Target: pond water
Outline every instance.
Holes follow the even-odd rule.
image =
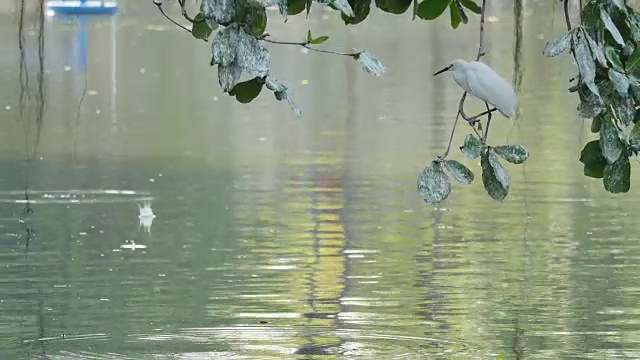
[[[491,144],[526,144],[532,155],[524,165],[506,165],[513,181],[510,195],[502,204],[489,199],[478,178],[471,186],[455,185],[450,198],[439,206],[426,205],[416,192],[416,177],[445,148],[461,92],[448,76],[430,76],[454,57],[473,58],[477,50],[477,19],[452,31],[446,17],[435,22],[409,21],[410,15],[391,16],[372,9],[372,20],[354,27],[342,27],[338,16],[315,9],[307,21],[300,15],[283,24],[274,11],[268,30],[276,40],[297,41],[310,27],[314,34],[331,36],[325,47],[339,51],[365,47],[385,62],[388,73],[374,78],[348,58],[305,52],[293,46],[269,45],[273,57],[272,74],[290,84],[304,116],[297,120],[289,108],[266,92],[250,105],[241,105],[220,90],[215,69],[209,66],[210,46],[173,27],[156,12],[151,2],[125,2],[116,18],[45,18],[43,97],[39,95],[37,19],[31,12],[27,17],[25,63],[29,76],[21,122],[18,32],[14,14],[1,13],[0,98],[0,358],[7,359],[473,359],[640,358],[640,298],[637,177],[628,195],[608,195],[600,181],[583,177],[578,152],[592,136],[576,114],[577,97],[566,92],[575,69],[568,57],[550,60],[540,55],[545,42],[564,30],[560,8],[542,1],[510,4],[492,4],[486,27],[487,60],[499,73],[517,83],[521,97],[520,116],[513,122],[496,116],[490,136]],[[459,126],[451,156],[469,165],[479,176],[479,166],[456,151],[469,129]],[[138,218],[139,206],[149,203],[156,217],[144,222]],[[483,108],[477,100],[469,100],[469,112]],[[39,113],[40,98],[47,101]]]

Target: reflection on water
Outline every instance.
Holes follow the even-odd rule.
[[[20,122],[18,63],[1,56],[0,120],[0,359],[107,359],[300,358],[463,359],[638,358],[640,323],[636,308],[640,297],[633,197],[606,194],[598,181],[584,178],[577,157],[583,141],[591,136],[575,114],[576,99],[565,92],[569,60],[542,60],[543,43],[562,30],[562,20],[551,4],[518,1],[492,5],[487,31],[487,61],[517,84],[522,98],[518,124],[495,120],[490,141],[527,144],[533,155],[524,166],[508,167],[514,182],[511,196],[501,205],[489,199],[479,182],[457,187],[444,205],[427,207],[417,195],[414,179],[433,157],[444,150],[460,93],[449,77],[433,78],[429,74],[453,58],[475,56],[475,23],[451,31],[446,20],[427,23],[377,13],[369,23],[346,28],[337,20],[312,11],[309,22],[292,18],[286,25],[272,20],[269,31],[277,39],[290,40],[308,29],[331,36],[328,45],[337,49],[365,47],[384,60],[390,72],[379,79],[365,74],[354,61],[273,45],[273,75],[288,81],[305,116],[297,120],[286,106],[264,95],[250,105],[239,105],[219,90],[216,71],[208,66],[209,46],[169,26],[150,6],[126,3],[117,18],[47,19],[45,62],[46,103],[39,145],[34,147],[33,119],[37,118],[37,86],[27,88],[27,111]],[[18,34],[12,21],[0,21],[3,54],[16,54]],[[34,77],[39,66],[37,37],[25,36],[26,68]],[[454,140],[459,144],[467,132],[461,129]],[[482,105],[469,100],[470,112]]]

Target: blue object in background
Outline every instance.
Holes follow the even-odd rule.
[[[111,15],[116,13],[118,8],[116,1],[110,0],[56,0],[47,2],[47,10],[54,13],[67,14],[100,14]]]

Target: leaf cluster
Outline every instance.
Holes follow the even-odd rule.
[[[480,6],[473,0],[424,0],[418,3],[411,0],[373,0],[373,5],[384,12],[397,15],[404,14],[414,4],[418,5],[413,10],[416,17],[425,20],[434,20],[444,14],[447,9],[449,9],[451,28],[458,28],[460,24],[467,24],[469,17],[468,12],[480,14],[481,10]],[[372,5],[372,0],[348,0],[349,5],[353,10],[353,16],[349,16],[343,13],[342,18],[345,24],[357,24],[365,20],[369,16]],[[293,0],[303,2],[307,0]]]
[[[472,134],[468,134],[460,148],[461,152],[470,159],[475,160],[480,159],[483,186],[491,198],[501,203],[509,193],[511,182],[508,172],[500,162],[500,158],[512,164],[522,164],[529,158],[529,151],[522,145],[504,145],[493,147],[487,145],[479,138]],[[446,199],[451,194],[451,183],[449,175],[462,184],[471,184],[475,178],[474,173],[467,167],[458,161],[439,158],[426,167],[418,177],[417,185],[418,191],[427,204],[438,203]]]
[[[581,12],[581,24],[546,44],[542,53],[548,57],[554,57],[569,51],[575,59],[578,72],[577,81],[569,90],[578,94],[580,102],[577,109],[581,117],[591,120],[591,132],[598,135],[598,139],[588,142],[581,151],[580,160],[584,166],[584,175],[602,180],[605,190],[612,193],[625,193],[629,191],[631,171],[629,158],[640,150],[640,126],[636,109],[640,103],[640,14],[620,0],[588,0]]]
[[[270,75],[270,53],[262,43],[266,42],[278,44],[297,45],[321,52],[348,56],[359,62],[364,70],[373,75],[378,76],[385,72],[385,68],[377,58],[367,51],[346,53],[317,49],[313,47],[322,44],[329,40],[328,36],[313,37],[309,29],[303,42],[283,42],[266,39],[270,35],[265,33],[267,23],[266,6],[277,5],[281,15],[286,20],[288,16],[297,14],[306,9],[307,16],[314,0],[271,0],[265,3],[254,0],[201,0],[199,13],[191,19],[186,12],[184,0],[179,0],[183,13],[183,17],[192,23],[190,31],[194,38],[207,41],[211,38],[212,57],[210,64],[217,67],[219,84],[224,91],[241,103],[249,103],[259,95],[264,87],[273,92],[275,98],[280,101],[286,101],[297,116],[301,116],[301,112],[294,103],[288,85]],[[344,19],[355,19],[357,16],[348,0],[315,0],[315,2],[324,4],[340,11]],[[156,3],[163,15],[167,16],[162,9],[162,3]]]

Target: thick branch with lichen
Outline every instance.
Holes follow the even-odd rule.
[[[301,46],[309,50],[317,52],[350,57],[357,58],[361,52],[356,52],[348,53],[329,50],[320,49],[310,46],[313,44],[309,40],[302,42],[294,42],[282,41],[267,39],[271,34],[265,33],[255,38],[259,40],[270,43],[284,45],[292,45]],[[153,2],[163,16],[179,28],[191,33],[192,31],[179,23],[168,15],[163,8],[163,0],[153,0]],[[178,0],[181,9],[181,13],[184,18],[192,24],[196,24],[198,21],[188,15],[185,6],[185,0]],[[206,43],[208,38],[203,38]]]

